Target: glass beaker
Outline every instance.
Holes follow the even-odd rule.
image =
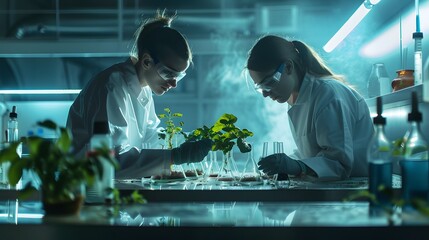
[[[263,145],[263,149],[261,159],[268,156],[269,155],[283,152],[283,143],[281,142],[272,142],[272,149],[270,152],[269,147],[269,142],[264,142]],[[276,183],[278,176],[278,174],[271,175],[267,175],[267,174],[261,171],[261,174],[264,179],[267,179],[273,182],[274,183]]]

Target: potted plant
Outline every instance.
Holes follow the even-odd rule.
[[[0,163],[9,162],[10,166],[8,173],[8,177],[10,185],[16,185],[21,178],[25,169],[34,172],[40,180],[40,186],[37,190],[30,181],[19,193],[18,198],[24,199],[36,191],[40,190],[45,215],[65,215],[77,213],[79,211],[84,199],[84,188],[85,184],[91,187],[97,177],[101,179],[103,172],[102,161],[107,161],[116,166],[118,166],[108,146],[101,147],[81,158],[76,157],[71,151],[72,141],[71,135],[67,128],[59,127],[55,122],[48,120],[36,123],[41,127],[53,131],[58,134],[58,138],[54,140],[47,139],[37,136],[22,137],[20,141],[14,142],[0,152]],[[17,154],[16,149],[20,144],[28,148],[28,153],[21,157]]]

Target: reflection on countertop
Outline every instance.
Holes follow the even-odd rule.
[[[217,202],[195,203],[153,203],[116,206],[84,206],[79,216],[59,217],[44,218],[40,202],[23,202],[7,201],[0,203],[0,224],[12,224],[16,225],[61,223],[85,225],[118,226],[161,227],[171,226],[180,227],[274,227],[301,226],[323,226],[327,227],[362,226],[389,226],[387,215],[370,216],[368,203],[362,202],[314,202],[310,203],[288,202],[267,203],[263,202]],[[429,219],[415,212],[407,215],[403,215],[402,221],[395,224],[416,225],[429,224]]]
[[[232,226],[236,227],[243,226],[249,227],[278,226],[353,226],[361,225],[370,226],[380,226],[387,225],[387,218],[371,218],[368,214],[368,203],[359,202],[280,203],[244,202],[184,203],[150,203],[139,205],[130,205],[113,207],[105,206],[84,206],[79,216],[43,218],[43,211],[39,202],[19,202],[7,201],[0,203],[0,223],[19,224],[64,223],[94,225],[142,226]]]
[[[288,180],[275,182],[267,180],[256,182],[245,183],[237,182],[227,182],[213,181],[201,178],[196,180],[161,182],[154,181],[150,178],[134,179],[124,179],[115,181],[115,186],[118,188],[124,188],[128,189],[132,188],[139,189],[162,190],[262,190],[285,189],[353,189],[355,190],[368,188],[368,178],[364,177],[358,177],[340,181],[321,182],[308,179],[291,178]],[[401,176],[393,173],[392,182],[393,188],[397,189],[401,188]]]

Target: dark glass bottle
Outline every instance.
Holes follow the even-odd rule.
[[[408,114],[409,128],[404,137],[404,157],[401,162],[402,182],[402,195],[405,200],[409,200],[416,198],[426,199],[429,187],[429,177],[428,144],[420,129],[420,123],[422,120],[422,115],[418,108],[417,92],[412,92],[412,111]]]
[[[369,191],[377,198],[377,202],[383,205],[390,203],[389,196],[386,195],[387,190],[392,188],[392,148],[391,143],[386,137],[384,128],[386,123],[386,119],[382,115],[382,101],[381,97],[377,97],[377,116],[373,118],[375,132],[369,144],[367,155],[369,164]],[[373,202],[370,205],[374,206]]]

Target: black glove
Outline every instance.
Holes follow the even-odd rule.
[[[204,140],[186,142],[180,145],[179,147],[172,149],[172,159],[174,164],[179,165],[184,163],[188,163],[199,162],[203,160],[205,156],[207,156],[208,152],[211,150],[213,143],[210,139],[202,139]]]
[[[303,163],[293,159],[289,157],[283,153],[276,153],[278,154],[273,154],[263,158],[258,162],[258,169],[269,175],[278,174],[278,173],[283,174],[281,173],[297,176],[304,172],[306,167]]]

